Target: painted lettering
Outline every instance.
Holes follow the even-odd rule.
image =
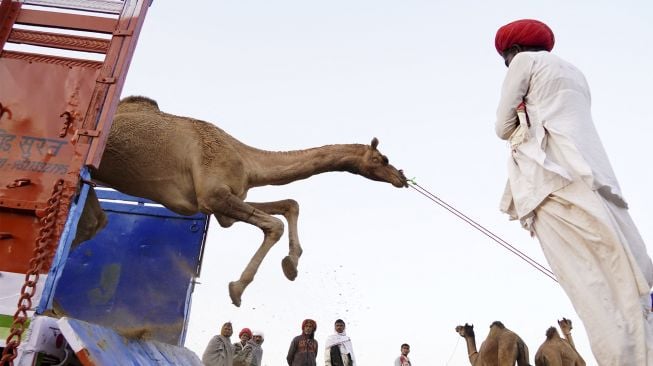
[[[28,136],[21,136],[21,140],[19,144],[22,154],[22,158],[29,159],[32,155],[32,148],[35,147],[38,152],[41,156],[48,154],[54,156],[56,156],[63,145],[67,143],[67,142],[59,140],[42,138],[38,137]]]
[[[0,129],[0,151],[9,151],[11,148],[11,142],[15,139],[16,135],[6,133],[6,130]]]
[[[62,164],[47,163],[45,162],[26,160],[18,160],[14,162],[12,167],[14,170],[27,171],[37,172],[44,173],[49,173],[62,175],[68,172],[68,165]]]

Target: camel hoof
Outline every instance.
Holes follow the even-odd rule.
[[[242,286],[240,285],[236,282],[230,282],[229,285],[229,294],[233,304],[237,307],[240,307],[241,303],[241,297],[243,290]]]
[[[291,281],[295,280],[298,274],[296,265],[293,261],[290,256],[286,256],[282,261],[282,267],[285,277]]]

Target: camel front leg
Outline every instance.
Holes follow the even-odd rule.
[[[229,283],[229,293],[233,304],[240,307],[242,294],[247,286],[253,281],[255,275],[263,260],[271,248],[280,238],[283,234],[284,229],[284,225],[282,221],[244,202],[239,198],[231,193],[227,190],[221,190],[216,194],[211,196],[211,198],[200,202],[201,207],[204,212],[213,212],[218,216],[228,217],[232,219],[249,223],[258,227],[264,232],[264,240],[249,262],[238,280]]]
[[[282,269],[286,277],[292,281],[297,277],[297,269],[299,259],[303,251],[300,244],[298,236],[298,225],[299,205],[295,200],[289,199],[278,201],[261,203],[251,202],[246,203],[270,215],[283,215],[288,223],[289,245],[289,254],[282,261]]]

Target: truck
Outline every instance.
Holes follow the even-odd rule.
[[[192,294],[200,270],[209,221],[207,215],[180,216],[151,201],[94,185],[88,170],[99,165],[137,40],[152,0],[0,0],[0,331],[1,365],[86,365],[169,364],[200,365],[199,357],[183,346],[188,323]],[[87,200],[96,197],[108,219],[106,226],[91,239],[80,243],[75,240]]]

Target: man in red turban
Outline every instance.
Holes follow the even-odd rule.
[[[549,264],[585,326],[595,358],[600,366],[653,366],[653,333],[650,291],[653,284],[653,265],[639,232],[629,215],[628,208],[592,120],[590,90],[584,75],[573,65],[550,52],[554,44],[554,34],[547,25],[537,20],[523,19],[504,25],[497,32],[494,45],[508,67],[500,98],[495,126],[497,135],[510,144],[508,181],[500,208],[537,237]]]
[[[239,333],[239,337],[240,341],[233,344],[234,348],[234,354],[237,354],[241,352],[246,345],[248,341],[252,338],[252,332],[249,328],[245,327]]]
[[[495,39],[495,47],[500,55],[504,56],[504,52],[514,46],[540,49],[548,51],[552,50],[555,42],[555,38],[551,29],[545,24],[537,20],[529,19],[522,19],[506,24],[498,29]]]

